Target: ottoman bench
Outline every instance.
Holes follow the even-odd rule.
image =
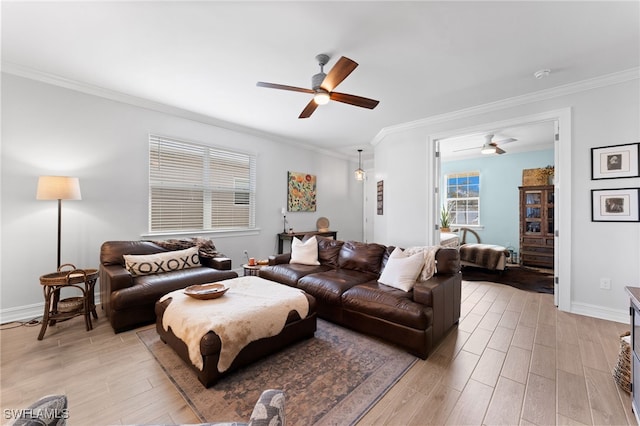
[[[206,387],[210,387],[222,376],[279,350],[297,341],[314,336],[316,328],[316,300],[301,290],[253,276],[247,276],[220,281],[229,288],[223,296],[210,300],[199,300],[186,295],[183,290],[177,290],[164,296],[156,304],[156,329],[162,341],[169,345],[196,373],[199,381]],[[246,346],[242,340],[247,339]]]

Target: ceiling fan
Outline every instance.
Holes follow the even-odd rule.
[[[489,134],[485,136],[485,142],[482,147],[478,147],[466,148],[454,151],[455,152],[459,152],[469,150],[475,150],[480,149],[481,154],[502,154],[507,153],[497,145],[499,144],[503,145],[505,144],[517,141],[517,139],[513,138],[508,138],[498,141],[493,141],[494,134]]]
[[[312,99],[306,106],[301,113],[298,118],[309,118],[319,105],[325,104],[332,100],[364,108],[373,109],[378,105],[379,101],[358,96],[333,91],[358,65],[355,61],[343,56],[340,58],[328,74],[324,73],[323,68],[330,59],[328,55],[324,54],[318,54],[315,59],[319,62],[320,72],[312,77],[312,89],[301,88],[292,86],[271,83],[257,82],[257,86],[262,87],[301,92],[315,95]]]

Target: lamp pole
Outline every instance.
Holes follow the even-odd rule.
[[[58,204],[58,217],[57,238],[57,268],[60,268],[61,264],[61,221],[62,201],[63,200],[59,199],[57,200]]]

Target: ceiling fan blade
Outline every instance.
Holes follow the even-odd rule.
[[[321,88],[329,92],[330,92],[342,82],[358,65],[356,62],[346,57],[342,56],[337,62],[334,66],[329,72],[321,84]]]
[[[307,118],[311,116],[318,106],[318,105],[312,98],[311,100],[304,109],[301,113],[298,118]]]
[[[517,139],[513,138],[507,138],[502,140],[496,141],[495,141],[492,143],[499,144],[505,144],[517,141]]]
[[[499,147],[498,146],[494,147],[496,148],[496,154],[503,154],[507,152],[503,150]]]
[[[261,87],[270,88],[283,90],[294,91],[312,94],[314,93],[314,91],[310,89],[302,88],[291,86],[271,83],[261,82],[257,82],[256,86]]]
[[[452,151],[455,152],[459,152],[473,150],[478,150],[482,148],[482,146],[476,146],[478,147],[464,148]]]
[[[353,95],[335,92],[330,92],[330,99],[336,101],[356,106],[370,109],[374,109],[378,105],[379,101],[371,99]]]

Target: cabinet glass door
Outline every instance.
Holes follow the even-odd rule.
[[[539,191],[527,191],[525,194],[525,218],[524,225],[525,227],[524,232],[530,234],[539,234],[542,230],[542,225],[541,221],[542,217],[542,193]]]

